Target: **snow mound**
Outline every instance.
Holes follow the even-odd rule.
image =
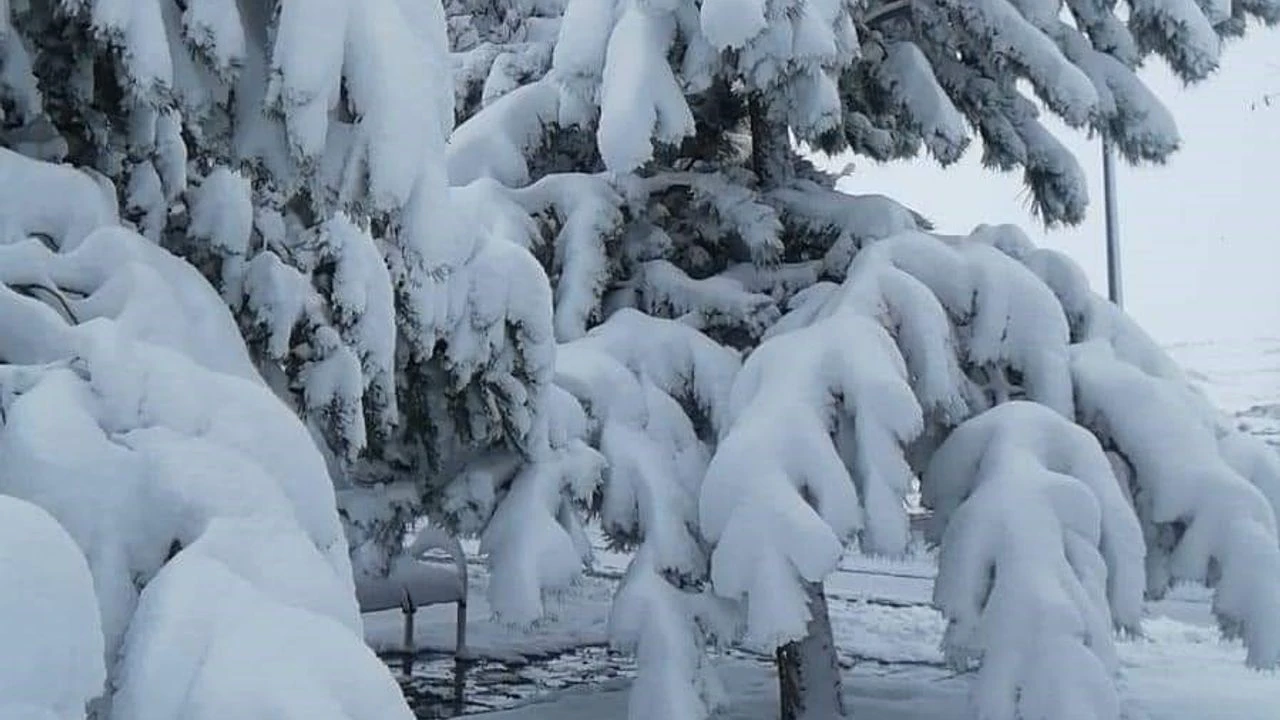
[[[103,660],[103,639],[92,577],[80,548],[54,519],[36,505],[0,494],[0,588],[0,622],[5,640],[0,646],[0,717],[78,720],[84,717],[86,704],[102,692],[106,675]]]
[[[320,583],[314,557],[292,531],[235,520],[215,520],[200,538],[171,561],[144,588],[124,647],[112,716],[134,720],[170,720],[297,712],[322,720],[396,719],[409,720],[413,717],[389,671],[348,626],[314,605],[333,595],[332,583]]]

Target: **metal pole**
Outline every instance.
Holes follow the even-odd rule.
[[[1107,268],[1109,300],[1119,307],[1123,307],[1119,237],[1118,212],[1116,203],[1115,176],[1113,154],[1110,140],[1104,134],[1102,144],[1103,152],[1104,193],[1105,207]]]

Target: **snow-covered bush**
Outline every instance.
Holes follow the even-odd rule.
[[[227,306],[196,269],[135,233],[114,223],[114,198],[85,174],[0,150],[5,235],[0,243],[0,526],[0,568],[6,588],[23,587],[0,603],[0,626],[9,658],[0,672],[0,710],[31,710],[25,717],[81,718],[90,699],[95,717],[166,720],[304,712],[312,717],[337,719],[412,717],[390,673],[363,644],[347,546],[323,459],[304,426],[257,375]],[[254,667],[253,683],[245,684],[245,667]]]

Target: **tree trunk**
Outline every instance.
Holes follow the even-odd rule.
[[[794,164],[787,125],[771,114],[769,101],[756,91],[749,98],[749,116],[752,146],[752,168],[764,188],[775,187],[791,179],[794,174]]]
[[[843,703],[840,673],[825,594],[821,583],[806,583],[806,591],[811,618],[808,624],[806,637],[778,648],[776,653],[781,713],[781,720],[833,720],[847,717]]]

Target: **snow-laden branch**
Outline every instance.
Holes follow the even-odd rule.
[[[795,229],[801,238],[823,238],[827,241],[814,249],[821,252],[822,274],[842,281],[855,253],[866,244],[893,236],[907,230],[928,229],[929,224],[926,219],[897,202],[880,195],[850,195],[824,187],[813,181],[798,180],[788,185],[771,191],[768,199],[779,208],[784,225]]]
[[[1265,495],[1280,518],[1280,462],[1264,443],[1240,431],[1226,415],[1212,405],[1206,395],[1193,385],[1183,369],[1127,315],[1090,289],[1083,271],[1065,255],[1053,250],[1036,248],[1020,230],[1011,226],[982,226],[972,235],[973,239],[990,244],[1027,266],[1054,292],[1066,313],[1074,343],[1102,343],[1116,360],[1158,382],[1163,393],[1183,408],[1183,412],[1214,430],[1221,458]]]
[[[65,576],[56,594],[44,597],[66,633],[41,637],[41,646],[77,658],[74,667],[53,668],[38,653],[11,664],[46,674],[16,694],[1,689],[0,694],[65,718],[82,717],[86,699],[94,699],[104,717],[152,720],[281,712],[306,697],[307,713],[336,720],[410,717],[389,671],[362,644],[347,549],[326,468],[307,430],[256,374],[224,302],[194,269],[135,233],[111,225],[89,231],[77,224],[49,225],[48,202],[19,203],[17,197],[46,180],[55,197],[74,198],[83,177],[71,170],[35,166],[0,153],[0,173],[23,181],[4,185],[0,195],[10,227],[51,233],[51,243],[7,237],[0,251],[0,494],[34,502],[61,525],[88,572],[83,582]],[[11,291],[8,284],[36,280],[69,298],[80,324],[71,324],[46,304]],[[0,626],[41,633],[38,619],[17,606],[0,602]],[[45,579],[67,574],[58,539],[51,538]],[[51,677],[63,688],[56,698],[43,693]],[[269,668],[244,684],[243,667]],[[92,627],[78,608],[92,607]],[[0,688],[12,677],[0,670]],[[17,520],[5,509],[6,525]]]
[[[1148,539],[1147,586],[1153,594],[1160,595],[1176,580],[1206,583],[1215,588],[1213,609],[1226,636],[1243,638],[1250,666],[1270,668],[1280,664],[1280,550],[1275,513],[1267,497],[1223,457],[1214,425],[1186,404],[1177,386],[1115,360],[1115,353],[1104,343],[1094,342],[1075,347],[1072,368],[1080,404],[1080,420],[1119,453],[1132,471],[1131,491]],[[1277,478],[1269,477],[1272,489]]]
[[[591,555],[581,522],[587,513],[597,515],[609,540],[636,553],[616,596],[610,622],[610,639],[617,648],[637,654],[642,662],[632,702],[633,717],[661,716],[685,720],[703,719],[719,702],[715,681],[706,663],[705,642],[729,620],[722,602],[704,590],[708,561],[697,523],[697,496],[709,453],[701,437],[713,434],[725,416],[730,384],[739,366],[738,357],[682,323],[652,318],[633,310],[620,310],[580,339],[559,345],[546,446],[527,463],[482,458],[454,481],[445,510],[468,513],[481,528],[481,551],[487,554],[492,573],[489,601],[503,621],[523,626],[542,618],[548,608],[547,598],[570,587]]]
[[[467,185],[481,178],[491,178],[509,187],[521,187],[531,181],[528,158],[541,142],[548,126],[555,124],[560,106],[560,90],[548,79],[543,79],[515,90],[490,104],[459,126],[450,138],[447,154],[448,179],[452,185]]]
[[[954,662],[981,661],[976,703],[990,717],[1117,717],[1111,626],[1137,631],[1144,590],[1160,592],[1177,578],[1216,585],[1215,609],[1227,634],[1243,636],[1252,666],[1275,666],[1280,552],[1273,504],[1280,482],[1274,457],[1230,428],[1160,349],[1123,314],[1088,291],[1079,268],[1059,255],[1034,249],[1020,233],[985,226],[968,238],[947,238],[909,230],[860,249],[842,285],[814,285],[747,359],[734,384],[729,422],[709,466],[699,506],[704,535],[714,546],[711,569],[716,593],[745,601],[748,639],[772,648],[802,637],[808,617],[803,589],[832,571],[846,541],[857,536],[864,551],[900,552],[905,540],[905,495],[914,480],[913,467],[928,466],[921,483],[924,501],[938,513],[931,537],[943,546],[935,602],[953,622],[947,639]],[[1075,658],[1071,673],[1058,673],[1034,658],[1062,654]]]
[[[949,661],[963,668],[980,661],[974,697],[980,716],[1003,720],[1030,717],[1051,719],[1116,718],[1120,707],[1113,679],[1119,668],[1112,641],[1112,624],[1135,631],[1142,612],[1144,547],[1141,527],[1096,438],[1043,405],[1014,401],[985,412],[957,428],[934,454],[922,481],[924,503],[934,511],[933,540],[942,542],[933,600],[950,622],[943,642]]]
[[[542,218],[555,234],[550,247],[550,272],[556,276],[555,293],[555,318],[556,338],[561,343],[581,338],[599,318],[601,300],[611,278],[618,240],[623,231],[623,198],[604,176],[570,173],[557,173],[543,178],[528,187],[510,191],[510,195],[529,215]],[[544,233],[538,233],[537,238],[541,245]]]
[[[877,552],[901,552],[908,538],[904,502],[912,476],[902,449],[922,431],[922,412],[908,382],[907,368],[890,335],[876,321],[849,310],[831,314],[808,327],[768,339],[750,355],[734,384],[729,420],[709,467],[699,503],[700,527],[714,547],[710,569],[717,594],[745,601],[749,641],[773,648],[803,637],[810,618],[802,582],[818,582],[835,567],[846,541],[861,533],[864,547]],[[858,348],[859,361],[849,362],[850,348]]]
[[[709,452],[699,437],[698,423],[715,423],[724,417],[730,381],[740,365],[737,356],[684,325],[623,310],[581,340],[560,347],[557,382],[574,394],[589,412],[597,442],[610,467],[599,505],[602,528],[616,544],[635,547],[635,554],[615,599],[610,621],[610,637],[616,647],[636,653],[640,664],[637,685],[630,695],[630,716],[701,720],[723,700],[704,653],[708,635],[724,634],[725,610],[704,588],[708,562],[697,524],[697,499]]]

